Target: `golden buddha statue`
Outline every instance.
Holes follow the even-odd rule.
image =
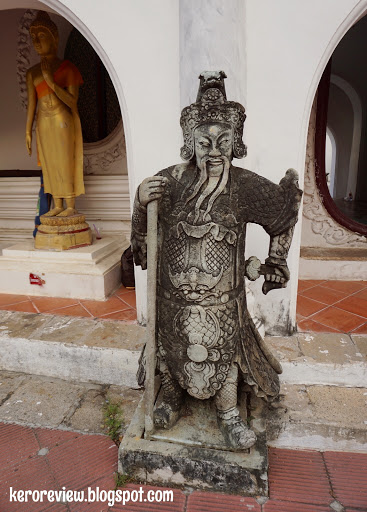
[[[38,162],[42,169],[44,184],[44,192],[52,195],[55,207],[41,217],[41,224],[56,226],[66,226],[68,222],[47,222],[47,217],[70,218],[70,223],[80,227],[83,223],[88,227],[83,216],[79,215],[75,208],[75,198],[85,192],[83,178],[83,144],[81,126],[77,106],[79,87],[83,82],[80,72],[70,61],[62,60],[57,56],[58,40],[58,28],[45,11],[38,11],[37,15],[30,27],[30,33],[35,50],[41,56],[41,61],[27,71],[27,81],[28,101],[26,131],[26,146],[30,156],[32,152],[32,127],[36,112],[36,135]],[[65,244],[56,243],[56,248],[64,249],[92,243],[89,229],[89,242]],[[42,248],[55,248],[41,243],[36,235],[36,243]],[[54,226],[52,234],[57,234]]]

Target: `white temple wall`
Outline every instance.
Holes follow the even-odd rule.
[[[274,181],[279,181],[289,167],[297,169],[303,187],[307,136],[311,107],[321,75],[335,47],[346,32],[367,9],[367,0],[276,0],[225,0],[166,0],[152,1],[110,0],[102,9],[100,0],[45,0],[45,4],[72,22],[88,39],[102,59],[113,81],[119,98],[125,128],[130,195],[132,200],[138,183],[147,176],[179,160],[181,137],[179,125],[180,107],[195,99],[198,72],[209,67],[221,68],[228,72],[228,97],[244,103],[248,114],[245,131],[245,141],[248,146],[248,156],[242,165]],[[288,260],[292,277],[287,289],[275,292],[264,298],[259,292],[260,282],[255,284],[256,298],[269,332],[280,332],[285,324],[294,327],[301,225],[299,221]],[[255,226],[249,230],[248,252],[264,259],[268,248],[268,236]],[[144,319],[144,279],[139,272],[137,289],[139,318]],[[24,0],[11,0],[11,6],[27,4]]]

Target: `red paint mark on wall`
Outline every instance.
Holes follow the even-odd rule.
[[[41,286],[46,283],[45,282],[41,277],[35,274],[31,273],[29,275],[30,284],[32,285],[36,285]]]

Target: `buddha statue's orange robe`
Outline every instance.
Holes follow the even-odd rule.
[[[72,110],[57,98],[55,94],[44,80],[36,86],[37,99],[44,98],[38,105],[36,128],[37,149],[39,164],[42,168],[44,183],[44,191],[51,194],[55,198],[72,198],[85,193],[83,178],[83,144],[80,120],[77,109]],[[70,61],[64,60],[54,74],[54,79],[57,85],[64,88],[73,85],[79,85],[83,83],[79,70]]]

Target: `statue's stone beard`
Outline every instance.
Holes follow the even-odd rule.
[[[196,198],[196,202],[194,208],[194,219],[193,223],[196,224],[200,217],[200,208],[204,200],[209,197],[208,204],[201,221],[205,221],[212,208],[214,202],[224,189],[228,181],[229,175],[230,161],[227,157],[222,155],[221,157],[217,157],[216,160],[222,159],[223,163],[223,171],[220,180],[212,189],[209,185],[208,161],[213,157],[207,156],[203,158],[200,163],[197,163],[197,166],[200,171],[199,179],[195,187],[193,192],[186,201],[185,205]]]

